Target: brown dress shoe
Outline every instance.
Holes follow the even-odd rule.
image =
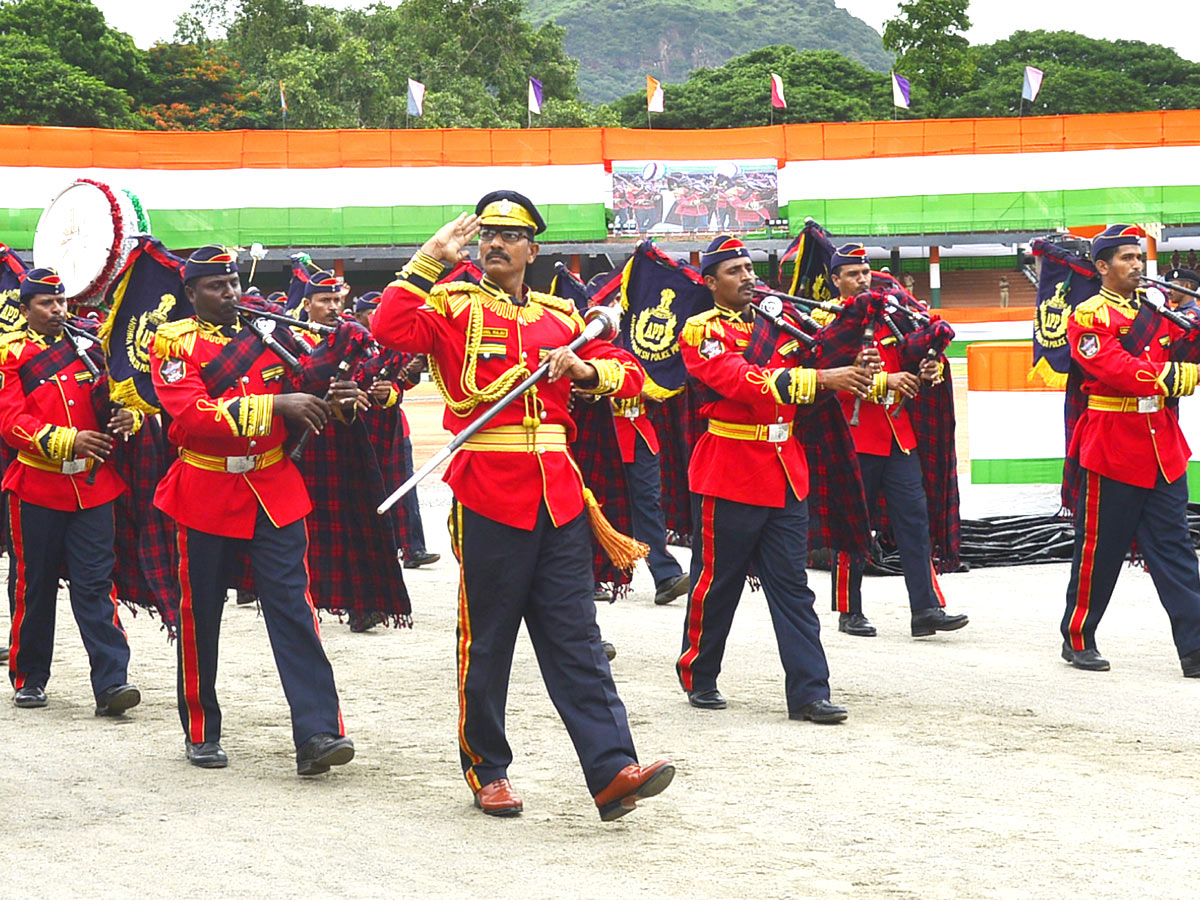
[[[602,821],[613,821],[632,811],[636,806],[636,801],[659,794],[671,783],[676,769],[670,760],[659,760],[648,766],[632,764],[622,769],[609,785],[594,798]]]
[[[518,815],[523,811],[523,804],[519,796],[515,793],[509,780],[505,777],[483,786],[474,796],[474,805],[488,815],[500,817],[506,817]]]

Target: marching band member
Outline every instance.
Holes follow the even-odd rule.
[[[572,386],[601,396],[632,397],[639,393],[645,376],[630,355],[602,341],[590,341],[575,354],[565,346],[583,330],[572,302],[527,289],[524,274],[539,252],[534,238],[546,225],[528,198],[511,191],[495,191],[480,199],[474,215],[463,214],[429,239],[386,291],[372,322],[376,338],[387,347],[429,355],[432,376],[446,399],[445,428],[457,434],[544,361],[550,365],[549,377],[498,413],[493,424],[467,441],[449,465],[445,478],[456,495],[449,524],[461,571],[458,630],[459,744],[462,767],[478,808],[489,815],[511,816],[524,809],[507,776],[512,755],[503,730],[507,691],[516,635],[524,619],[548,690],[571,737],[602,820],[609,821],[630,812],[639,800],[662,792],[674,776],[674,766],[664,759],[644,767],[638,764],[624,706],[616,692],[595,619],[588,524],[582,480],[567,447],[574,430],[567,406]],[[477,233],[485,277],[479,285],[459,282],[434,286],[446,265],[456,265]]]
[[[46,685],[51,674],[58,579],[65,566],[72,609],[89,657],[97,716],[118,715],[140,703],[140,690],[126,681],[130,652],[126,633],[121,623],[112,584],[115,533],[113,503],[128,487],[109,465],[100,465],[111,454],[114,434],[131,435],[141,423],[140,416],[127,409],[116,412],[102,428],[97,409],[107,410],[108,397],[94,398],[95,379],[69,337],[63,333],[68,314],[64,285],[54,269],[38,268],[28,272],[20,288],[20,309],[27,327],[0,337],[0,434],[18,453],[4,474],[2,486],[7,495],[12,553],[9,594],[12,629],[9,674],[16,707],[31,708],[47,706]]]

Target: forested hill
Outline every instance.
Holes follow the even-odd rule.
[[[799,49],[833,49],[873,70],[887,72],[893,59],[882,47],[880,33],[829,0],[780,0],[765,3],[760,0],[527,0],[531,19],[536,25],[551,19],[566,28],[565,50],[579,59],[578,81],[583,99],[607,103],[639,87],[647,73],[667,82],[683,82],[691,69],[719,66],[729,59],[770,44],[789,44]]]

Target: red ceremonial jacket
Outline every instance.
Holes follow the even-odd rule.
[[[43,379],[27,393],[19,374],[20,367],[47,349],[47,340],[36,332],[21,330],[4,336],[0,341],[0,432],[6,442],[18,451],[18,457],[7,467],[2,484],[3,490],[11,491],[23,501],[47,508],[66,511],[91,508],[110,502],[127,490],[127,486],[110,465],[100,465],[94,484],[87,484],[88,470],[66,475],[60,470],[63,462],[75,459],[74,440],[78,431],[104,431],[106,427],[98,423],[92,399],[93,376],[77,357],[50,378]]]
[[[691,492],[759,506],[783,508],[788,490],[802,501],[808,494],[808,469],[804,449],[794,436],[783,440],[770,440],[770,430],[790,432],[798,403],[812,403],[817,391],[817,370],[792,368],[794,390],[785,398],[776,385],[776,377],[790,364],[787,352],[796,342],[781,331],[768,366],[751,365],[742,354],[749,342],[753,325],[731,310],[716,307],[689,319],[680,335],[681,354],[689,373],[721,396],[700,406],[700,415],[709,418],[708,431],[700,437],[693,450],[688,474]]]
[[[903,372],[896,338],[888,332],[881,337],[877,335],[874,345],[880,354],[883,370],[877,375],[871,398],[863,400],[859,408],[859,424],[850,428],[857,453],[888,456],[894,440],[906,454],[916,447],[916,441],[907,409],[902,408],[897,416],[890,415],[902,396],[895,392],[889,398],[886,386],[886,374]],[[852,418],[855,400],[853,392],[838,392],[838,398],[848,423]]]
[[[538,366],[542,354],[565,345],[580,334],[584,323],[569,300],[527,290],[524,304],[516,304],[486,277],[481,285],[464,282],[434,285],[443,269],[440,262],[419,252],[385,291],[372,321],[373,334],[381,344],[398,350],[429,354],[430,373],[447,403],[443,424],[450,433],[459,433]],[[556,525],[567,523],[583,510],[582,478],[567,446],[577,431],[567,409],[572,382],[564,378],[552,383],[543,380],[499,413],[482,433],[466,443],[452,459],[444,477],[460,503],[481,515],[514,527],[532,530],[543,501]],[[625,398],[640,395],[645,373],[630,354],[604,341],[591,341],[575,352],[596,367],[600,379],[590,393]]]
[[[613,421],[622,463],[632,463],[635,458],[636,442],[639,435],[652,453],[656,455],[660,452],[660,445],[654,428],[646,414],[645,403],[638,397],[625,400],[613,400]]]
[[[281,452],[287,433],[283,417],[274,413],[274,397],[283,392],[287,372],[279,357],[266,347],[243,377],[219,397],[210,397],[199,372],[231,341],[231,333],[194,317],[160,325],[152,346],[150,359],[153,382],[163,410],[172,417],[168,439],[180,448],[181,456],[171,466],[156,490],[155,505],[183,526],[212,534],[244,539],[252,537],[260,504],[277,528],[305,517],[313,509],[299,469]],[[225,471],[223,457],[261,456],[261,468],[243,472]]]
[[[1169,394],[1191,393],[1195,386],[1195,365],[1170,362],[1170,343],[1182,338],[1182,332],[1163,318],[1149,341],[1133,355],[1121,346],[1120,337],[1128,331],[1138,311],[1127,299],[1104,288],[1101,293],[1080,304],[1069,317],[1067,331],[1071,357],[1085,372],[1081,389],[1088,399],[1088,406],[1075,425],[1070,450],[1085,468],[1112,479],[1144,488],[1154,487],[1159,471],[1170,482],[1185,474],[1191,453],[1174,414],[1161,401],[1156,412],[1138,412],[1136,398],[1164,398]]]

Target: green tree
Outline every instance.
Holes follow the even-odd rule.
[[[665,86],[664,113],[654,114],[653,128],[727,128],[767,124],[771,116],[769,74],[782,76],[788,108],[774,110],[774,122],[859,121],[890,116],[890,88],[888,76],[867,69],[834,51],[799,51],[788,45],[767,46],[732,60],[719,68],[695,70],[683,84]],[[612,105],[625,127],[647,127],[645,90],[625,96]]]
[[[883,34],[883,47],[898,54],[895,71],[921,87],[928,96],[928,104],[912,104],[920,115],[935,117],[947,115],[946,102],[959,95],[975,74],[976,54],[963,34],[971,25],[967,12],[969,0],[908,0],[899,4],[899,16],[886,22]]]
[[[119,128],[139,127],[141,121],[131,113],[132,99],[124,91],[110,86],[79,68],[64,61],[59,54],[25,34],[0,34],[0,123],[9,124]]]
[[[213,130],[266,127],[272,123],[273,112],[260,94],[246,87],[244,72],[236,62],[211,46],[203,49],[195,44],[158,43],[149,52],[149,68],[153,84],[143,97],[157,102],[140,107],[139,112],[150,127],[162,130]]]

